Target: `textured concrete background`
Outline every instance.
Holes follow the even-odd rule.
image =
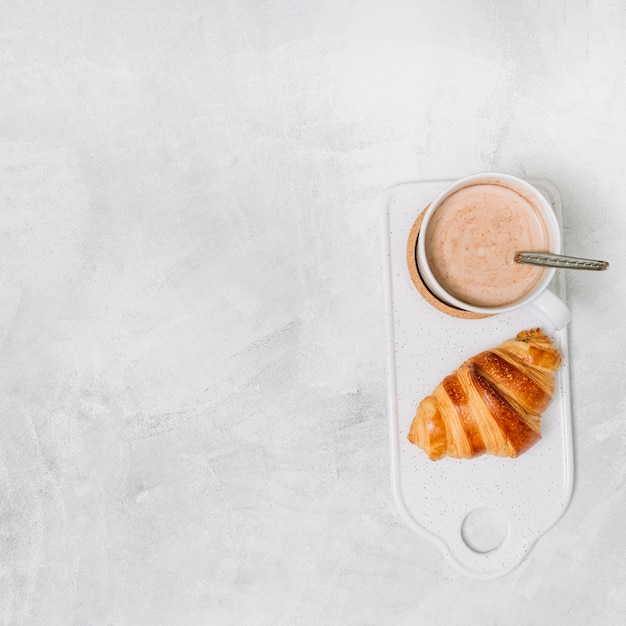
[[[626,610],[626,505],[624,340],[626,203],[626,6],[619,0],[501,1],[421,0],[376,2],[275,0],[6,2],[0,10],[0,624],[507,624],[621,624]],[[401,523],[390,498],[379,194],[397,181],[458,177],[482,169],[552,180],[563,194],[565,252],[610,260],[608,274],[568,274],[576,476],[574,497],[566,515],[512,574],[492,582],[472,582],[453,572],[437,550]]]

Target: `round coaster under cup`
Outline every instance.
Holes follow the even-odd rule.
[[[476,313],[462,310],[448,305],[437,298],[428,288],[424,283],[418,270],[416,258],[416,249],[420,228],[426,211],[428,207],[427,205],[416,219],[411,229],[407,242],[406,257],[409,274],[414,285],[422,297],[432,306],[438,310],[450,316],[462,319],[481,319],[491,317],[491,315]]]

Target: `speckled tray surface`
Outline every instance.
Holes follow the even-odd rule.
[[[431,392],[444,376],[452,372],[467,358],[516,335],[519,331],[542,325],[528,312],[521,310],[506,314],[475,319],[455,315],[434,303],[421,288],[411,265],[410,247],[418,234],[421,211],[450,181],[404,183],[388,190],[384,198],[383,223],[386,263],[385,274],[388,332],[388,390],[393,492],[399,511],[409,526],[438,545],[450,562],[466,575],[478,578],[494,578],[505,574],[521,562],[539,537],[558,521],[569,504],[573,487],[573,459],[567,330],[554,331],[541,326],[561,350],[563,362],[557,374],[554,399],[542,417],[542,440],[517,459],[504,459],[486,455],[472,460],[447,458],[434,462],[406,439],[418,402]],[[482,511],[492,512],[504,525],[504,538],[496,549],[483,549],[481,542],[475,543],[465,531],[475,525],[474,518],[487,525],[472,531],[489,547],[494,529],[478,515]],[[548,199],[561,222],[561,205],[558,190],[549,182],[532,180],[534,184]],[[565,284],[561,271],[557,271],[550,288],[565,301]]]

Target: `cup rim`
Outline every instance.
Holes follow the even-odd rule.
[[[531,302],[541,294],[548,286],[556,272],[556,268],[545,268],[544,274],[531,291],[521,298],[512,303],[495,307],[483,307],[468,304],[453,296],[441,286],[428,266],[425,250],[425,233],[432,216],[444,200],[453,193],[464,187],[481,182],[488,182],[492,184],[496,182],[510,183],[513,188],[517,186],[531,193],[542,213],[549,231],[550,251],[557,254],[561,253],[562,242],[560,225],[552,207],[544,195],[531,183],[527,180],[510,174],[495,172],[483,172],[469,175],[456,180],[444,188],[433,200],[424,214],[417,243],[417,265],[423,279],[435,296],[446,303],[459,309],[481,314],[490,315],[507,312],[520,308]]]

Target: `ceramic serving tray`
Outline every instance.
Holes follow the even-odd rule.
[[[496,316],[471,318],[455,315],[436,303],[416,280],[411,263],[412,246],[419,233],[420,215],[432,198],[452,181],[444,180],[401,184],[389,189],[384,197],[383,223],[387,317],[388,373],[388,412],[390,433],[392,485],[396,503],[402,517],[411,528],[434,543],[457,569],[471,577],[487,579],[505,575],[520,563],[538,539],[556,523],[568,506],[573,486],[573,459],[567,330],[555,331],[544,326],[528,312],[521,310]],[[542,416],[542,439],[518,459],[501,458],[485,455],[472,460],[446,458],[432,462],[425,453],[406,439],[418,404],[447,375],[453,372],[466,359],[513,337],[520,331],[540,326],[562,352],[563,362],[557,373],[554,399]],[[561,224],[561,203],[557,187],[546,181],[530,180],[549,200]],[[549,287],[565,302],[565,280],[560,269]]]

